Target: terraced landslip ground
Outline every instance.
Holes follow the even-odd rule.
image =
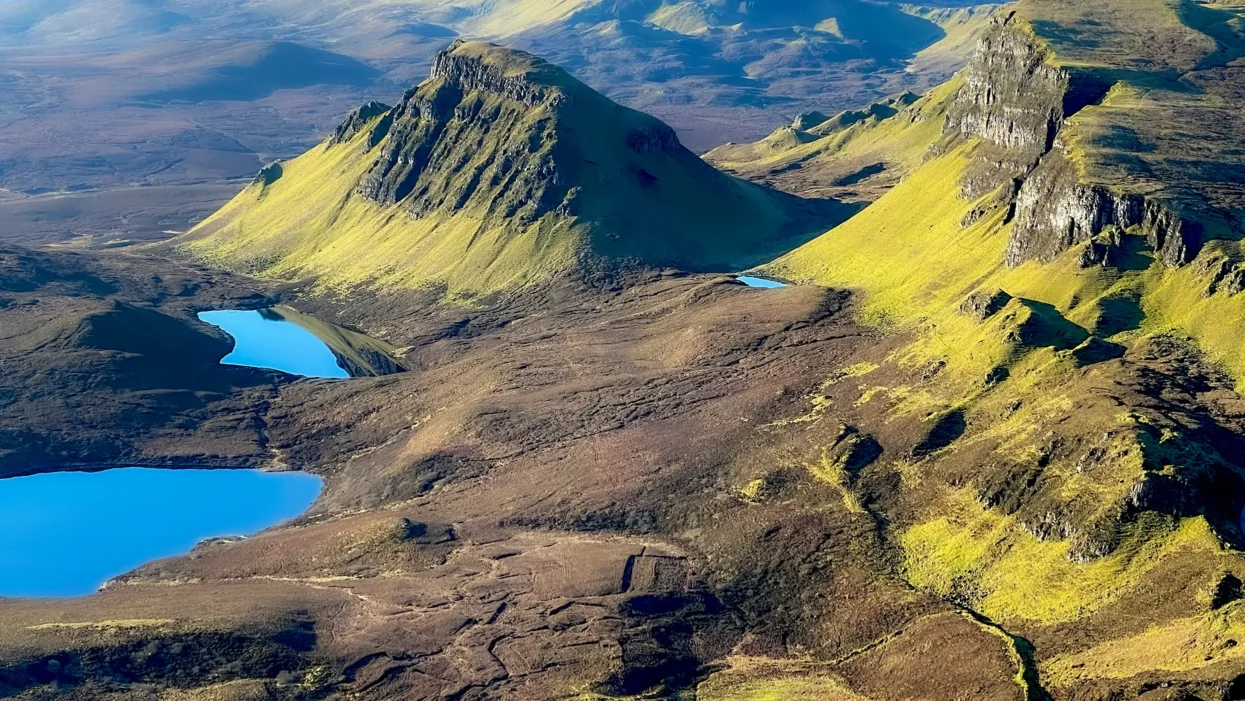
[[[810,115],[766,142],[712,153],[726,168],[794,191],[784,196],[704,169],[656,122],[598,101],[543,62],[494,47],[455,46],[435,74],[394,108],[367,106],[311,154],[262,176],[206,225],[167,248],[96,255],[12,250],[0,257],[1,392],[20,411],[0,413],[3,472],[125,464],[228,465],[311,470],[327,478],[325,494],[298,523],[140,568],[86,600],[0,603],[0,686],[16,698],[416,698],[981,699],[1245,699],[1242,496],[1245,479],[1241,150],[1240,7],[1183,0],[1023,1],[984,32],[971,65],[944,87],[823,120]],[[192,317],[200,308],[281,304],[361,330],[400,350],[409,372],[342,382],[309,381],[245,369],[214,369],[223,340]],[[627,224],[658,222],[650,203],[678,206],[671,221],[695,223],[698,205],[728,200],[733,220],[771,223],[752,232],[706,226],[660,235]],[[789,250],[756,270],[798,284],[777,290],[749,289],[710,265],[766,258],[776,248]],[[838,214],[817,238],[775,223]],[[601,181],[625,182],[632,211],[604,197]],[[371,268],[377,240],[393,245],[393,271]],[[799,198],[812,185],[864,209]],[[402,244],[449,246],[461,256],[416,256]],[[700,258],[719,233],[737,259]],[[507,201],[503,182],[533,196]],[[679,199],[691,179],[705,196]],[[140,324],[161,334],[113,333]],[[438,235],[447,220],[476,217]]]

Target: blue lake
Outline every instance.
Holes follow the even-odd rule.
[[[248,311],[231,311],[202,312],[198,316],[202,321],[219,327],[235,339],[235,349],[222,360],[222,364],[273,369],[300,376],[325,378],[347,378],[351,375],[339,365],[337,357],[321,339],[303,327],[270,310]]]
[[[92,594],[105,580],[127,572],[151,560],[187,553],[199,541],[212,537],[252,534],[302,514],[320,493],[321,479],[303,473],[266,473],[250,470],[164,470],[129,468],[93,473],[58,473],[0,480],[0,597],[66,597]]]
[[[738,276],[736,279],[750,287],[761,288],[780,288],[788,286],[784,283],[778,281],[750,276]]]

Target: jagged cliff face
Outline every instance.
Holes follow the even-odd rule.
[[[574,158],[557,158],[559,111],[572,100],[565,92],[534,83],[525,76],[505,76],[472,58],[443,53],[436,58],[428,85],[409,93],[392,113],[386,140],[380,154],[356,188],[359,195],[384,206],[401,204],[415,217],[434,210],[471,208],[487,217],[514,218],[523,226],[555,211],[569,194]],[[527,117],[535,111],[547,116],[532,122]]]
[[[619,186],[601,171],[615,165],[630,186],[651,189],[664,186],[653,172],[673,160],[713,178],[680,143],[673,129],[653,118],[622,108],[590,90],[559,69],[529,57],[512,57],[513,66],[461,43],[436,57],[429,80],[411,93],[388,115],[386,137],[379,156],[356,187],[358,195],[384,206],[401,205],[416,218],[436,210],[479,212],[483,218],[501,220],[522,227],[548,216],[585,215],[581,202],[596,199],[603,204],[618,197],[609,190]],[[719,185],[734,186],[723,177]]]
[[[841,221],[852,210],[828,201],[811,205],[722,174],[684,148],[672,128],[652,117],[617,105],[551,64],[530,55],[479,42],[459,42],[437,57],[429,77],[392,108],[373,102],[351,113],[324,146],[283,166],[283,175],[261,191],[248,191],[189,235],[184,242],[194,253],[249,272],[287,277],[313,277],[333,284],[390,283],[486,293],[567,275],[608,279],[623,268],[671,266],[689,270],[736,271],[770,258],[825,227],[813,217]]]
[[[1031,259],[1046,263],[1053,261],[1065,251],[1104,235],[1100,250],[1085,261],[1089,264],[1110,264],[1119,253],[1120,233],[1135,228],[1145,236],[1148,246],[1165,265],[1176,267],[1189,263],[1200,248],[1199,226],[1196,222],[1186,221],[1156,200],[1133,194],[1117,194],[1104,187],[1082,184],[1077,167],[1059,150],[1046,155],[1024,179],[1015,199],[1015,224],[1006,257],[1007,264],[1015,266]]]
[[[393,117],[389,114],[392,109],[389,105],[375,101],[371,101],[355,109],[342,121],[328,141],[328,146],[331,147],[349,142],[364,129],[371,129],[369,144],[374,147],[387,133]]]
[[[1047,53],[1036,44],[1033,37],[1012,27],[1009,18],[997,21],[984,33],[972,60],[964,72],[964,84],[948,112],[944,133],[967,137],[978,137],[990,146],[979,153],[977,167],[964,181],[964,196],[975,199],[1028,172],[1051,147],[1064,119],[1063,101],[1069,85],[1068,74],[1047,63]]]
[[[1105,234],[1104,246],[1110,248],[1114,239],[1110,228],[1125,230],[1137,227],[1159,259],[1173,268],[1188,263],[1201,247],[1201,226],[1175,212],[1163,199],[1117,192],[1106,186],[1086,182],[1085,169],[1071,158],[1072,148],[1064,133],[1068,119],[1085,107],[1102,101],[1111,83],[1091,71],[1057,67],[1054,58],[1012,14],[998,21],[984,36],[972,61],[964,73],[965,83],[949,111],[944,132],[950,136],[979,138],[983,142],[963,180],[963,196],[976,200],[1002,187],[1001,198],[1015,224],[1006,255],[1007,265],[1016,266],[1029,259],[1049,263],[1065,251]],[[1093,263],[1106,261],[1100,255]]]

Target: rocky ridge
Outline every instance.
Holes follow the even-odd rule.
[[[375,129],[388,137],[382,152],[357,187],[359,195],[385,206],[403,202],[416,215],[435,209],[481,208],[502,219],[516,218],[520,225],[530,224],[545,215],[577,213],[571,202],[580,194],[583,156],[560,138],[566,123],[601,118],[593,112],[610,110],[605,98],[584,88],[560,69],[532,57],[496,57],[460,41],[435,58],[428,83],[408,93]],[[683,149],[674,130],[659,121],[638,116],[622,138],[635,154],[652,155]],[[465,160],[454,144],[474,142],[483,147],[481,131],[504,144],[484,162],[475,164],[470,179],[442,190],[441,184],[450,160]],[[537,107],[546,116],[530,124],[525,116]],[[498,190],[505,193],[502,207],[496,207]]]
[[[1138,226],[1159,259],[1172,268],[1189,263],[1201,247],[1200,226],[1183,218],[1160,199],[1116,192],[1105,186],[1085,183],[1083,171],[1070,156],[1071,148],[1063,134],[1068,119],[1087,106],[1103,100],[1111,83],[1091,71],[1055,66],[1052,55],[1012,13],[994,21],[964,72],[965,84],[950,109],[944,133],[956,137],[979,137],[986,145],[975,154],[973,167],[963,181],[964,196],[974,200],[1002,187],[1002,203],[1015,223],[1006,256],[1007,265],[1016,266],[1027,260],[1051,262],[1064,251],[1100,236],[1111,226],[1125,230]]]
[[[330,148],[350,141],[365,128],[372,126],[372,135],[369,140],[370,146],[375,146],[387,133],[391,120],[387,115],[392,110],[391,106],[375,101],[371,101],[353,110],[339,125],[329,139],[327,146]],[[383,116],[387,117],[374,125],[374,120]]]
[[[568,274],[595,281],[638,268],[672,266],[694,271],[727,271],[749,267],[806,239],[855,211],[837,201],[808,201],[739,180],[714,169],[683,146],[672,128],[655,118],[618,105],[550,63],[529,54],[481,42],[457,42],[437,57],[427,80],[407,92],[394,108],[372,102],[352,112],[325,145],[285,164],[283,176],[262,190],[247,189],[217,214],[171,245],[214,264],[281,278],[311,277],[342,285],[390,283],[481,295]]]

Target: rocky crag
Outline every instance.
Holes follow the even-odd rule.
[[[46,386],[83,387],[72,361],[102,350],[101,333],[77,331],[84,316],[146,307],[195,333],[188,311],[251,285],[267,307],[280,302],[364,329],[400,352],[405,373],[340,382],[278,380],[241,370],[210,399],[150,428],[114,427],[101,462],[178,460],[188,467],[235,455],[240,464],[305,468],[327,476],[326,492],[305,519],[247,540],[212,543],[121,577],[98,596],[71,602],[0,602],[0,686],[16,698],[545,698],[852,699],[1121,699],[1225,701],[1245,695],[1245,533],[1241,521],[1245,483],[1245,300],[1240,294],[1239,188],[1234,188],[1239,9],[1172,0],[1023,1],[986,34],[973,66],[937,91],[830,118],[810,114],[739,162],[806,175],[819,171],[871,187],[867,209],[760,270],[798,284],[779,290],[748,289],[730,277],[637,266],[629,279],[584,286],[585,257],[671,251],[632,238],[605,186],[639,182],[629,163],[654,176],[649,193],[682,176],[681,152],[647,121],[584,94],[541,61],[475,44],[456,46],[399,106],[345,128],[346,138],[290,163],[181,244],[209,260],[269,276],[265,281],[187,267],[183,283],[149,282],[157,260],[116,254],[85,265],[64,252],[2,271],[0,322],[6,389],[29,408],[9,419],[9,440],[37,442],[45,462],[67,448],[84,457],[112,418],[50,431]],[[465,276],[401,277],[407,266],[458,266],[488,240],[572,244],[568,257],[533,255],[557,275],[520,274],[464,305],[417,280],[489,290],[488,264]],[[102,365],[116,391],[86,387],[121,414],[128,401],[186,397],[176,375],[137,394],[117,369]],[[495,176],[530,199],[486,198]],[[158,362],[159,343],[137,357],[111,349],[109,361]],[[54,334],[31,322],[33,308],[58,310]],[[556,221],[584,224],[560,239]],[[37,453],[0,455],[10,465]]]
[[[247,191],[176,244],[185,250],[221,266],[282,277],[316,277],[331,286],[363,283],[392,287],[440,287],[454,294],[490,293],[565,274],[588,278],[609,270],[639,266],[725,271],[749,266],[808,238],[819,227],[844,219],[853,209],[834,202],[807,202],[723,175],[683,147],[674,131],[658,120],[617,105],[550,64],[529,55],[483,43],[459,42],[436,58],[429,78],[392,108],[374,102],[352,113],[325,145],[285,165],[280,179]]]
[[[1078,164],[1067,122],[1086,106],[1102,102],[1113,85],[1108,72],[1057,66],[1051,52],[1011,13],[997,21],[983,37],[976,54],[964,74],[964,85],[951,107],[946,124],[946,133],[980,139],[985,146],[977,150],[974,170],[964,180],[964,196],[974,200],[1001,187],[1015,225],[1005,260],[1013,267],[1031,259],[1049,263],[1065,251],[1105,233],[1105,248],[1094,262],[1112,254],[1113,241],[1109,229],[1137,229],[1165,264],[1175,267],[1191,262],[1202,246],[1202,225],[1189,215],[1182,216],[1177,205],[1161,192],[1149,196],[1118,191],[1086,180],[1083,166]]]

